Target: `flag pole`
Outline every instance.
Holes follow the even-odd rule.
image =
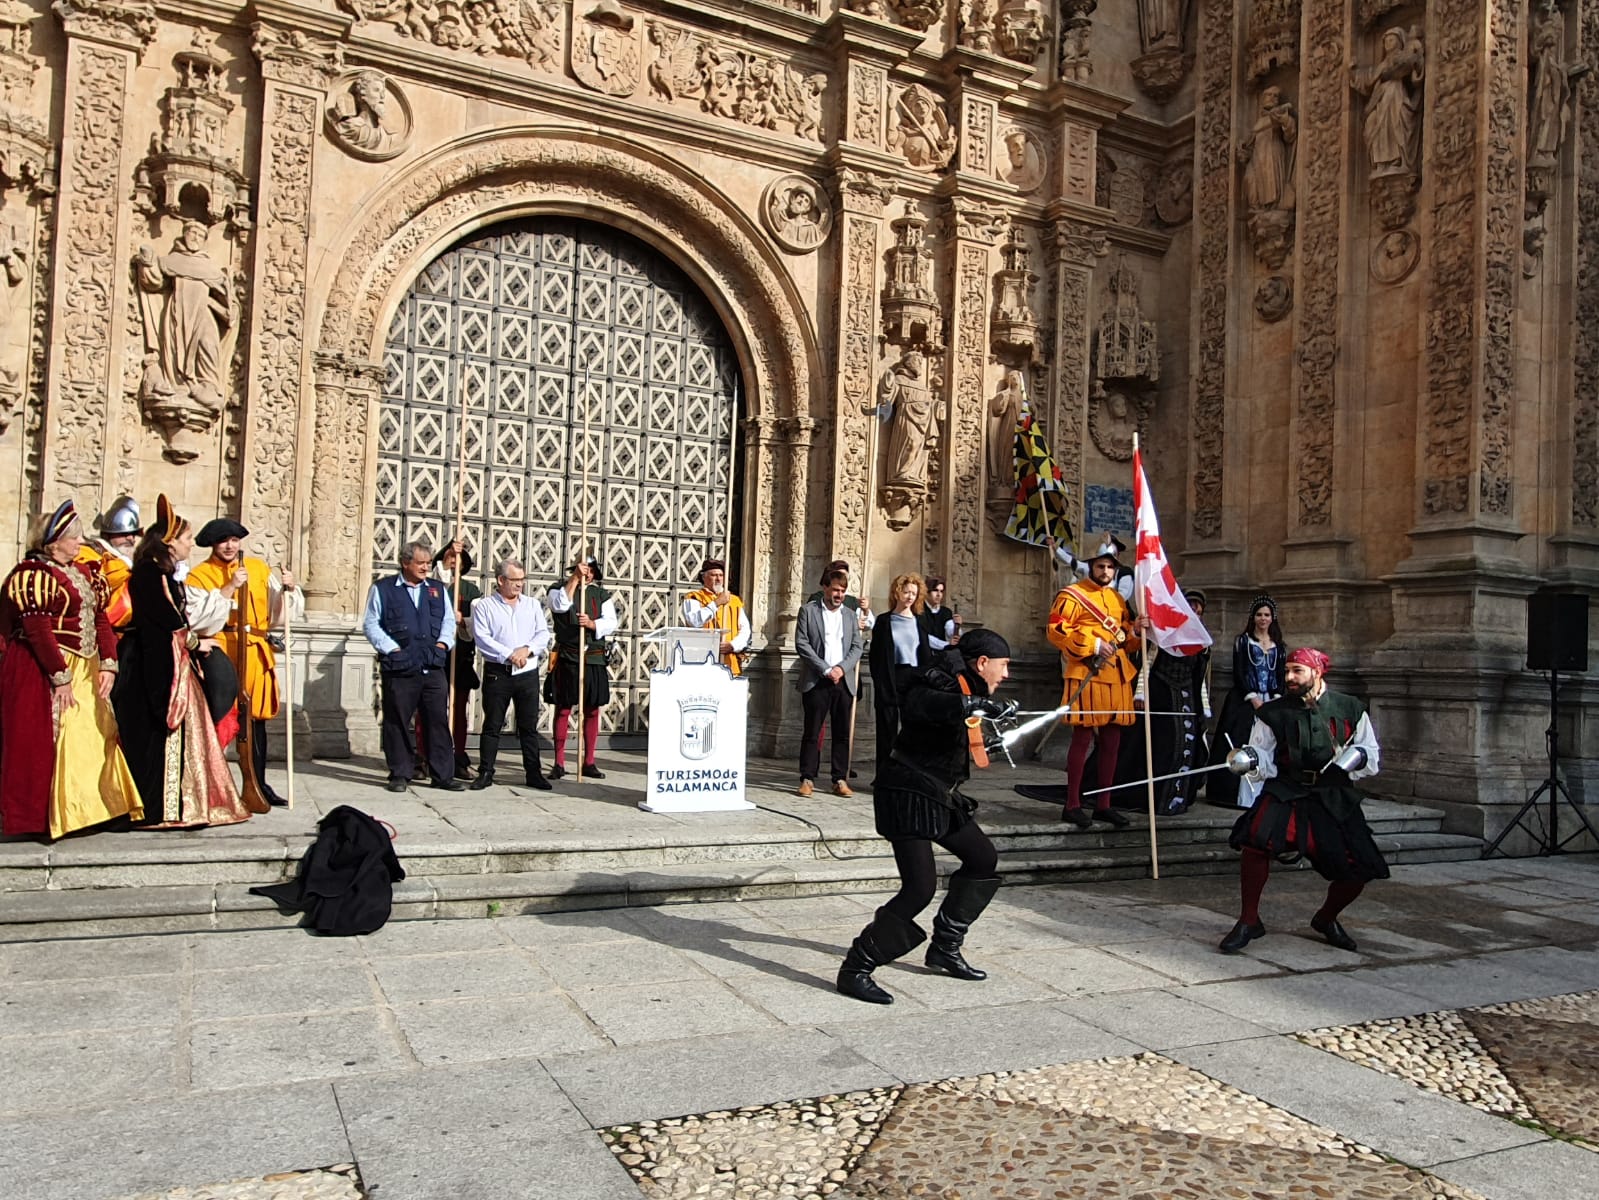
[[[293,589],[281,589],[284,645],[284,666],[283,709],[285,717],[287,784],[286,796],[286,807],[290,810],[294,809],[295,793],[293,666],[292,600]]]
[[[863,409],[870,414],[867,454],[865,521],[860,569],[860,587],[856,596],[861,607],[857,609],[856,620],[859,626],[861,612],[869,606],[869,594],[867,578],[867,565],[869,561],[874,504],[874,491],[877,460],[878,429],[880,421],[878,399],[874,391],[869,405],[863,404]],[[858,630],[862,651],[854,667],[848,747],[849,770],[853,770],[857,723],[860,699],[861,662],[865,657],[865,641],[869,630]]]
[[[1154,660],[1160,647],[1151,645],[1147,635],[1143,638],[1144,652],[1137,693],[1144,697],[1144,740],[1145,746],[1147,807],[1149,824],[1151,879],[1160,879],[1157,838],[1152,736],[1152,722],[1148,712],[1149,680]],[[1141,528],[1142,504],[1138,508],[1139,519],[1135,519],[1135,579],[1138,583],[1139,612],[1147,617],[1149,606],[1146,582],[1148,573],[1137,571],[1137,563],[1141,553],[1143,532]],[[1135,472],[1135,488],[1141,490],[1147,487],[1147,476],[1144,472],[1139,447],[1138,435],[1135,430],[1133,437]]]
[[[460,537],[464,519],[465,481],[468,399],[466,385],[467,363],[463,356],[457,384],[461,403],[458,430],[455,522],[450,545]],[[453,726],[456,685],[457,653],[460,639],[459,614],[461,563],[461,551],[457,550],[456,564],[452,570],[451,609],[457,620],[457,628],[448,651],[448,667],[446,725],[451,746],[452,766],[452,778],[454,773],[455,732]]]
[[[585,741],[586,720],[585,691],[586,678],[585,674],[587,647],[586,629],[581,623],[581,618],[586,612],[586,582],[580,574],[576,597],[575,619],[578,623],[577,695],[575,706],[578,724],[576,741],[578,761],[573,775],[574,783],[583,779],[583,768],[587,753]],[[590,429],[589,368],[585,363],[582,399],[583,407],[583,429],[582,506],[580,544],[580,559],[588,558],[589,478],[589,441]]]

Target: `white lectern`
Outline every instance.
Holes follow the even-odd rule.
[[[750,809],[756,807],[745,799],[748,681],[734,676],[719,660],[720,629],[673,627],[647,634],[643,640],[663,644],[663,668],[651,671],[647,797],[638,804],[643,811],[669,813]]]

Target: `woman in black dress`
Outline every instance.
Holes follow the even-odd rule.
[[[959,791],[973,764],[987,765],[978,718],[1008,716],[1016,706],[992,698],[1009,673],[1010,649],[1004,638],[988,629],[963,634],[959,643],[923,668],[899,668],[900,726],[889,758],[873,792],[876,832],[892,843],[902,886],[855,939],[840,968],[836,988],[842,994],[871,1003],[890,1004],[894,998],[870,977],[873,970],[918,946],[927,936],[914,920],[936,895],[935,843],[961,860],[950,880],[945,900],[933,920],[933,936],[925,960],[929,967],[967,981],[985,979],[987,974],[968,965],[961,953],[964,937],[999,887],[996,850],[973,818],[976,805]]]
[[[900,714],[897,680],[900,668],[926,665],[930,651],[928,637],[919,619],[923,611],[924,584],[919,574],[902,574],[893,579],[890,590],[890,611],[879,614],[873,626],[869,654],[869,667],[873,690],[876,744],[876,768],[880,777],[886,767],[899,726]]]
[[[1232,685],[1220,711],[1211,752],[1212,765],[1223,762],[1232,749],[1247,743],[1254,721],[1254,714],[1262,705],[1283,695],[1285,688],[1285,670],[1288,652],[1278,620],[1277,605],[1271,597],[1263,594],[1255,598],[1250,607],[1250,618],[1244,629],[1235,639],[1232,658]],[[1209,803],[1232,807],[1239,805],[1237,777],[1225,772],[1213,772],[1207,781]]]

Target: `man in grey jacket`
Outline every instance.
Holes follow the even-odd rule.
[[[796,646],[801,664],[799,686],[802,696],[804,727],[800,755],[800,796],[811,795],[820,768],[821,746],[825,726],[831,721],[831,771],[835,795],[852,796],[849,784],[850,728],[858,666],[863,647],[858,620],[843,607],[849,579],[843,570],[831,570],[824,576],[821,596],[801,606],[796,629]]]

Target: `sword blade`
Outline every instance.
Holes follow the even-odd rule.
[[[1151,783],[1227,769],[1227,763],[1220,763],[1214,765],[1168,773],[1150,778],[1118,784],[1081,793],[1084,797],[1091,796],[1124,788],[1144,786]]]

